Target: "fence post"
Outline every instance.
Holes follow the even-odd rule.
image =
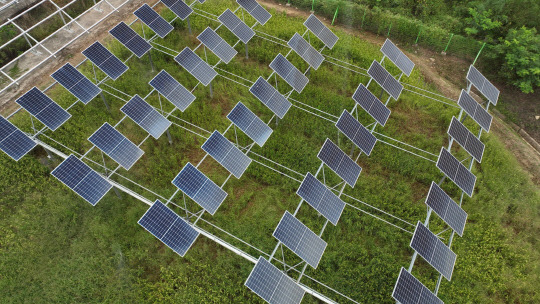
[[[314,6],[315,0],[312,0],[312,7],[311,11],[313,14],[314,10]]]
[[[418,42],[420,35],[422,31],[422,29],[421,27],[418,33],[417,37],[415,41],[415,44],[418,44]]]
[[[482,46],[477,55],[472,64],[474,66],[476,62],[479,57],[479,56],[481,53],[486,44],[486,42],[484,42]]]
[[[331,25],[333,26],[334,24],[334,22],[337,16],[339,8],[339,5],[338,5],[335,12]]]
[[[361,23],[361,28],[363,28],[363,26],[366,14],[367,14],[367,8],[366,8],[363,15]]]
[[[453,33],[452,33],[446,46],[443,52],[441,53],[444,55],[446,55],[446,52],[454,35]]]
[[[392,27],[392,23],[391,23],[388,30],[387,35],[388,38]]]

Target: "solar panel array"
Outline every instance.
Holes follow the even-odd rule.
[[[270,64],[269,66],[281,77],[299,93],[301,93],[309,81],[308,78],[291,63],[281,54],[278,54]]]
[[[99,88],[69,63],[67,63],[50,76],[59,83],[82,102],[85,104],[87,104],[103,90]]]
[[[255,34],[255,32],[243,22],[230,10],[226,9],[217,19],[245,44],[247,44]]]
[[[324,60],[324,56],[312,47],[302,36],[297,33],[295,33],[291,39],[286,43],[290,47],[314,69],[317,70],[318,68]]]
[[[103,177],[90,168],[90,167],[73,155],[71,155],[67,158],[51,172],[52,175],[84,199],[94,206],[98,203],[101,199],[113,186]]]
[[[332,49],[336,42],[338,41],[338,37],[329,29],[316,17],[312,13],[303,24],[324,43],[327,48]]]
[[[493,105],[496,105],[497,103],[500,92],[492,83],[488,81],[486,77],[479,72],[473,65],[471,65],[467,74],[467,80],[471,82]]]
[[[215,130],[202,146],[202,149],[218,162],[237,178],[241,177],[251,162],[251,158],[247,156],[238,148],[221,134]]]
[[[215,54],[224,62],[228,64],[236,55],[237,51],[232,47],[222,38],[213,30],[208,26],[197,38],[208,48]]]
[[[189,17],[189,16],[193,11],[193,9],[187,5],[184,1],[180,0],[162,0],[161,2],[167,6],[170,10],[182,20],[184,20]]]
[[[180,54],[175,57],[175,60],[200,82],[207,87],[216,75],[217,77],[217,72],[209,65],[205,62],[196,54],[190,49],[186,46]]]
[[[392,61],[402,72],[409,77],[415,65],[393,42],[388,39],[387,38],[381,49],[382,53]]]
[[[391,111],[374,95],[361,83],[357,88],[355,92],[352,97],[361,107],[377,121],[380,125],[384,126],[389,118]]]
[[[458,100],[458,105],[472,118],[487,132],[489,132],[490,127],[492,120],[492,116],[471,96],[463,89]]]
[[[453,116],[450,126],[448,130],[448,134],[453,138],[470,154],[479,162],[481,162],[485,146],[479,139],[475,136],[457,119]]]
[[[134,95],[120,110],[146,131],[152,136],[157,139],[166,131],[171,124],[163,115],[158,112],[150,105],[140,97],[138,95]]]
[[[252,270],[245,284],[247,287],[267,302],[271,304],[298,304],[302,301],[305,291],[288,276],[282,272],[263,257],[260,256],[255,266]]]
[[[448,151],[444,148],[442,148],[436,165],[439,169],[453,181],[456,185],[471,197],[474,190],[475,180],[476,182],[476,177],[460,162]]]
[[[157,199],[152,206],[148,209],[138,222],[140,225],[157,238],[174,251],[181,256],[184,256],[195,241],[200,233],[173,211],[163,204]]]
[[[271,18],[271,14],[258,3],[257,1],[253,0],[236,0],[238,4],[242,6],[251,16],[257,20],[257,22],[263,25]]]
[[[308,171],[297,192],[297,194],[311,206],[320,213],[334,225],[338,225],[337,224],[345,206],[344,202],[321,182]]]
[[[35,86],[15,101],[18,102],[17,103],[51,130],[54,131],[70,118],[72,114],[70,114],[37,88]]]
[[[274,237],[314,268],[316,269],[327,245],[327,243],[286,210],[284,214],[273,234]]]
[[[202,207],[208,212],[213,215],[227,196],[227,193],[208,178],[194,166],[188,162],[176,177],[173,179],[172,184],[179,188],[184,193]]]
[[[149,83],[149,84],[168,100],[177,108],[183,113],[196,98],[195,96],[168,73],[164,70],[163,70],[155,76]]]
[[[389,94],[396,100],[398,99],[403,89],[403,85],[397,80],[378,62],[375,59],[368,70],[368,74]]]
[[[96,42],[82,52],[85,56],[108,76],[112,79],[115,80],[128,70],[128,67],[121,61],[109,51],[100,43],[96,41]]]
[[[331,169],[337,174],[348,184],[353,188],[359,176],[362,169],[358,164],[347,155],[336,145],[329,139],[327,138],[323,146],[319,152],[317,156],[322,161]]]
[[[271,85],[263,78],[260,76],[250,89],[250,92],[256,97],[273,112],[281,119],[283,118],[289,109],[293,105]]]
[[[159,36],[163,38],[175,28],[169,23],[155,11],[147,4],[145,3],[138,9],[134,13],[135,17],[136,16],[151,29]]]
[[[426,287],[422,283],[406,270],[402,267],[397,281],[393,291],[392,296],[395,300],[402,304],[443,304],[445,303],[441,300]]]
[[[134,144],[112,126],[110,124],[106,123],[88,138],[89,141],[110,157],[128,171],[144,153],[144,151]]]
[[[6,119],[0,115],[0,149],[16,161],[20,159],[35,147],[36,143],[25,134]]]
[[[270,136],[272,134],[273,130],[250,110],[242,103],[238,102],[237,104],[227,116],[227,118],[243,131],[244,133],[260,146],[262,147],[267,140]]]
[[[467,217],[467,213],[453,200],[434,182],[432,182],[428,195],[426,199],[426,204],[446,223],[459,235],[462,237]]]
[[[112,36],[113,36],[139,58],[141,58],[147,52],[152,48],[150,44],[126,24],[122,20],[119,24],[109,31]]]
[[[358,147],[367,155],[371,155],[370,154],[377,140],[375,136],[359,122],[348,112],[345,110],[343,110],[342,114],[336,124],[336,127],[352,141]]]
[[[448,247],[434,234],[419,221],[417,224],[410,246],[431,265],[450,282],[456,259],[456,254]]]

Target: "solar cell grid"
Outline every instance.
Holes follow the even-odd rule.
[[[340,217],[345,206],[345,203],[321,182],[315,178],[312,174],[308,172],[305,177],[297,192],[297,194],[311,206],[329,220],[333,225],[337,225]]]
[[[257,22],[263,25],[270,19],[271,15],[271,14],[262,7],[257,1],[253,0],[237,0],[237,3],[243,7],[249,14],[257,20]]]
[[[99,42],[96,42],[82,52],[86,57],[108,76],[112,79],[115,80],[123,74],[123,73],[129,69],[126,65],[110,52]]]
[[[241,177],[251,162],[251,159],[243,153],[219,132],[215,130],[213,133],[202,146],[202,149],[218,162],[237,178]]]
[[[72,116],[41,91],[35,87],[34,87],[16,100],[17,103],[51,130],[54,131],[70,118]]]
[[[175,60],[199,81],[205,86],[209,85],[216,75],[217,77],[217,72],[190,49],[186,46],[180,54],[175,57]]]
[[[20,130],[12,124],[6,119],[0,116],[0,149],[16,161],[20,159],[36,146],[36,143]]]
[[[121,109],[121,111],[133,120],[137,124],[145,130],[152,136],[157,139],[166,131],[171,124],[172,123],[159,113],[150,105],[140,97],[138,95],[134,95]]]
[[[377,121],[380,125],[384,126],[386,123],[390,114],[390,110],[374,95],[361,83],[357,88],[355,92],[352,97],[361,107]]]
[[[233,12],[227,9],[217,18],[223,24],[245,44],[247,44],[255,34],[255,32],[237,17]]]
[[[232,60],[237,53],[237,51],[232,47],[213,30],[208,26],[197,38],[207,47],[219,57],[223,62],[228,63]]]
[[[396,284],[392,293],[392,297],[397,301],[402,304],[443,304],[443,302],[426,287],[422,283],[406,270],[402,267]]]
[[[126,24],[122,20],[119,24],[109,31],[112,35],[139,58],[141,58],[147,52],[152,48],[150,44]]]
[[[332,49],[335,44],[338,40],[338,37],[329,29],[316,17],[312,13],[303,24],[324,43],[326,47]]]
[[[347,155],[336,145],[328,138],[325,142],[318,154],[318,158],[322,161],[331,169],[337,174],[348,184],[353,188],[359,176],[362,169],[358,164]]]
[[[189,16],[193,11],[186,3],[181,0],[162,0],[161,2],[163,3],[174,13],[182,20],[184,20],[189,17]]]
[[[302,36],[297,33],[295,33],[291,39],[287,43],[290,47],[314,69],[318,69],[318,68],[324,60],[324,57],[307,42]]]
[[[493,84],[472,65],[471,65],[467,74],[467,80],[471,82],[492,104],[496,105],[497,103],[500,92]]]
[[[458,235],[462,236],[467,217],[467,213],[454,201],[439,187],[436,183],[432,182],[428,195],[426,199],[426,204],[457,233]]]
[[[460,121],[453,117],[450,125],[448,130],[448,134],[453,138],[468,152],[480,163],[483,155],[484,148],[484,144],[465,127]]]
[[[292,104],[282,95],[263,78],[259,77],[257,81],[253,85],[250,89],[250,92],[256,97],[281,119],[285,116]]]
[[[163,70],[148,83],[181,111],[185,111],[189,106],[196,98],[193,94],[177,81],[169,74],[164,70]]]
[[[471,96],[463,89],[458,100],[458,105],[474,120],[487,132],[489,132],[490,126],[492,121],[492,117],[481,105],[477,103],[475,99]]]
[[[163,38],[175,28],[170,24],[155,11],[147,4],[145,3],[138,9],[134,13],[139,19],[149,27],[158,35]]]
[[[240,128],[243,132],[260,146],[262,147],[271,134],[272,134],[273,130],[242,103],[240,101],[226,117],[233,122],[236,126]]]
[[[369,156],[377,140],[369,131],[348,112],[345,109],[336,124],[337,128],[342,132],[357,146],[366,154]]]
[[[408,76],[410,76],[411,72],[414,67],[414,63],[391,41],[387,38],[381,49],[384,55],[390,59],[402,72]]]
[[[105,123],[87,139],[106,154],[122,166],[124,169],[129,170],[133,165],[144,153],[144,151],[134,144],[128,139],[109,124]]]
[[[396,100],[398,99],[403,89],[403,85],[398,82],[380,63],[374,60],[368,70],[368,74],[390,95]]]
[[[471,197],[474,189],[476,178],[471,172],[444,148],[442,148],[437,163],[437,167],[447,176],[461,189]]]
[[[278,54],[275,58],[270,64],[270,66],[273,70],[299,93],[303,90],[309,81],[307,77],[301,72],[281,54]]]
[[[101,89],[99,88],[75,68],[71,64],[67,63],[62,67],[52,74],[51,77],[59,83],[71,93],[85,104],[89,102],[101,92]]]

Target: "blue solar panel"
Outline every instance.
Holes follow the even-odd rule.
[[[193,11],[186,3],[181,0],[162,0],[161,2],[163,3],[174,13],[182,20],[184,20],[189,17],[189,16]]]
[[[163,69],[159,74],[154,77],[154,78],[148,83],[181,111],[185,111],[189,106],[196,98],[193,94],[177,81],[169,74]]]
[[[185,167],[181,171],[174,179],[172,183],[193,200],[208,212],[213,215],[217,210],[227,196],[226,192],[218,186],[195,167],[191,163],[187,163]]]
[[[428,195],[425,202],[428,206],[432,208],[434,212],[450,226],[458,235],[462,236],[467,217],[467,213],[440,188],[436,183],[432,182]]]
[[[371,152],[377,140],[373,134],[368,130],[359,122],[348,112],[344,110],[341,116],[336,124],[337,128],[347,136],[351,141],[362,150],[365,154],[370,155]]]
[[[213,30],[208,26],[197,38],[208,48],[220,58],[223,62],[228,63],[232,60],[237,53],[238,52],[223,39]]]
[[[223,24],[235,35],[244,43],[247,44],[255,34],[255,32],[243,22],[230,10],[226,9],[217,19]]]
[[[322,214],[326,218],[334,225],[336,225],[340,217],[345,206],[345,203],[314,176],[308,172],[305,177],[297,192],[298,195],[316,210]]]
[[[243,103],[239,102],[227,116],[227,118],[230,120],[255,142],[262,147],[273,131],[272,129],[250,110],[249,110]]]
[[[140,225],[174,251],[178,254],[183,257],[196,240],[199,234],[199,232],[173,211],[167,207],[158,200],[156,200],[152,206],[145,213],[138,222]]]
[[[245,283],[247,287],[267,302],[271,304],[298,304],[302,301],[305,291],[288,276],[282,272],[276,267],[262,257],[260,257]]]
[[[73,155],[71,155],[58,166],[50,173],[55,177],[91,204],[95,206],[101,199],[113,186],[103,177],[90,168],[90,167]]]
[[[291,63],[281,54],[278,54],[269,66],[281,77],[299,93],[301,93],[309,81],[308,78]]]
[[[473,193],[476,180],[476,176],[473,174],[460,162],[448,151],[444,148],[441,148],[441,150],[436,166],[447,176],[461,189],[471,197]]]
[[[119,24],[109,31],[114,37],[132,52],[139,58],[141,58],[147,52],[152,48],[150,44],[126,24],[122,20]]]
[[[220,133],[218,131],[214,131],[213,133],[202,146],[202,149],[206,152],[224,167],[237,178],[241,177],[251,162],[251,159],[243,153],[233,144]]]
[[[180,54],[175,57],[175,60],[200,82],[207,87],[213,79],[217,76],[217,72],[209,65],[205,62],[196,54],[190,49],[186,46]]]
[[[15,101],[50,129],[54,131],[70,118],[72,114],[70,114],[37,88],[35,87],[28,91],[22,96]]]
[[[286,211],[272,235],[292,251],[314,268],[316,269],[327,245],[327,243],[291,214],[287,211]]]
[[[331,169],[337,174],[348,184],[353,188],[359,176],[362,169],[358,164],[347,155],[336,145],[328,138],[325,142],[318,154],[318,158],[322,161]]]
[[[329,29],[316,17],[312,13],[304,23],[304,25],[324,43],[326,47],[332,49],[335,44],[338,40],[338,37]]]
[[[375,59],[368,70],[368,74],[390,95],[396,100],[398,99],[403,89],[403,85],[396,79],[378,62]]]
[[[282,95],[263,78],[259,77],[257,81],[253,85],[250,89],[250,92],[256,97],[264,104],[281,119],[285,116],[292,104]]]
[[[291,39],[287,43],[289,47],[290,47],[312,67],[312,68],[317,69],[321,64],[324,60],[324,56],[312,47],[302,36],[297,33],[295,33]]]
[[[96,42],[82,52],[87,58],[106,74],[112,79],[115,80],[128,70],[128,67],[121,61],[109,51],[99,42]]]
[[[478,138],[474,135],[457,119],[453,117],[447,133],[453,138],[472,156],[477,160],[475,161],[481,162],[485,146]]]
[[[110,124],[106,123],[87,139],[97,147],[127,170],[129,170],[133,165],[145,152],[115,129]]]
[[[444,304],[442,300],[441,300],[426,287],[422,283],[406,270],[402,267],[397,281],[392,294],[392,297],[400,303],[403,304]]]
[[[0,149],[12,158],[17,161],[20,159],[36,146],[36,143],[20,130],[12,124],[6,119],[0,116]]]
[[[57,81],[65,88],[71,93],[85,104],[87,104],[102,91],[99,88],[75,68],[71,64],[67,63],[62,67],[52,74],[51,77]]]
[[[384,55],[390,59],[402,72],[409,77],[415,65],[393,42],[388,39],[387,38],[381,49]]]
[[[168,128],[172,124],[165,117],[155,110],[152,106],[145,102],[142,98],[136,95],[120,109],[124,113],[156,139],[158,139]]]
[[[467,80],[469,81],[494,105],[498,104],[497,103],[500,92],[492,83],[488,81],[486,77],[479,72],[473,65],[471,65],[467,74]]]
[[[361,83],[357,88],[355,92],[352,97],[361,107],[377,121],[380,125],[384,126],[388,119],[391,111],[374,95]]]
[[[237,0],[237,3],[241,5],[249,14],[257,20],[257,22],[263,25],[271,18],[271,14],[262,7],[257,1],[253,0]]]
[[[135,17],[136,16],[151,29],[158,35],[163,38],[175,28],[170,24],[155,11],[147,4],[145,3],[138,9],[134,13]]]
[[[476,101],[471,95],[464,90],[462,90],[458,101],[458,105],[472,118],[473,118],[484,131],[489,132],[492,120],[492,116],[479,104]]]

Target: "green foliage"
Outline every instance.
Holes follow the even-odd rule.
[[[465,32],[469,35],[473,36],[491,38],[496,31],[500,29],[502,25],[502,21],[492,20],[492,15],[493,15],[491,10],[486,10],[480,11],[476,8],[469,8],[469,14],[471,15],[464,20],[468,23],[468,27],[465,28]]]

